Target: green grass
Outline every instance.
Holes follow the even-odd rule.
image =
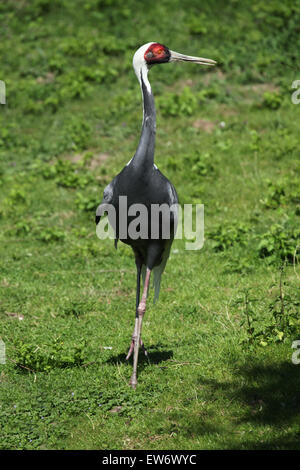
[[[40,0],[17,2],[10,0],[0,5],[2,30],[0,79],[6,81],[7,105],[0,105],[0,271],[0,336],[6,345],[7,363],[0,365],[0,448],[10,449],[299,449],[300,417],[300,365],[292,364],[292,341],[300,339],[299,256],[300,191],[299,140],[300,107],[291,103],[292,82],[300,77],[295,58],[300,47],[299,31],[300,9],[296,2],[205,2],[168,0],[148,2],[97,0],[67,1]],[[150,363],[140,355],[138,388],[134,392],[128,385],[133,364],[125,361],[134,322],[135,290],[135,263],[130,249],[120,243],[116,252],[111,240],[98,241],[94,224],[95,206],[101,201],[103,189],[131,158],[138,143],[142,115],[140,90],[130,62],[137,47],[151,40],[159,41],[180,52],[219,60],[218,68],[211,70],[190,64],[171,64],[153,68],[149,74],[157,105],[156,165],[175,184],[181,203],[203,203],[205,207],[205,245],[199,252],[185,251],[185,240],[175,240],[163,279],[159,302],[153,307],[151,291],[143,327],[143,339],[149,351]]]

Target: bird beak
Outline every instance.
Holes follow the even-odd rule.
[[[191,62],[203,65],[206,65],[213,66],[217,64],[217,62],[213,60],[205,58],[189,56],[172,51],[170,51],[171,55],[169,62],[177,62],[181,61],[186,62]]]

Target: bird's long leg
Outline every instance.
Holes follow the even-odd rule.
[[[138,319],[138,308],[140,301],[140,282],[141,276],[142,262],[138,256],[136,256],[137,277],[136,298],[136,312],[135,327],[133,333],[130,347],[127,354],[126,359],[127,361],[131,356],[132,354],[134,349],[135,339],[137,333]],[[140,345],[146,357],[148,357],[148,353],[140,336]]]
[[[140,300],[140,285],[141,273],[142,263],[140,259],[136,256],[137,277],[136,298],[136,309],[135,326],[130,347],[128,353],[126,357],[126,360],[128,360],[132,354],[132,353],[134,349],[135,339],[137,331],[138,321],[138,308]]]
[[[143,292],[141,301],[139,303],[137,311],[138,315],[136,323],[137,326],[135,339],[134,346],[133,372],[130,380],[130,384],[135,390],[137,383],[137,369],[138,357],[140,342],[142,326],[143,317],[145,313],[146,309],[146,303],[151,271],[149,268],[147,268]]]

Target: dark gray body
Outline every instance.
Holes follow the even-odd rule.
[[[132,160],[111,183],[112,195],[110,202],[115,208],[116,214],[117,226],[114,227],[116,238],[131,246],[136,254],[140,257],[144,265],[151,269],[161,263],[164,250],[169,240],[163,239],[162,226],[160,227],[158,239],[151,239],[151,205],[155,204],[159,205],[166,204],[169,206],[179,203],[175,189],[168,179],[156,168],[153,166],[144,170],[139,167],[136,169]],[[147,207],[149,216],[148,219],[148,235],[147,239],[139,239],[135,240],[131,239],[127,232],[127,238],[120,237],[119,228],[119,196],[127,196],[127,202],[128,208],[134,204],[142,204]],[[173,239],[174,235],[176,220],[176,214],[170,211],[170,220],[165,222],[170,224],[170,238]],[[127,216],[128,226],[135,216]]]
[[[108,203],[113,205],[116,211],[116,227],[113,227],[115,231],[116,240],[119,239],[132,247],[136,257],[145,266],[152,270],[154,267],[161,266],[159,277],[160,284],[160,276],[165,266],[174,236],[176,221],[176,214],[170,211],[170,239],[164,239],[160,235],[158,239],[151,239],[151,218],[148,219],[148,223],[149,235],[148,239],[141,239],[134,240],[130,238],[120,238],[118,229],[119,213],[119,196],[127,196],[127,206],[129,207],[133,204],[144,204],[148,209],[150,217],[151,204],[167,204],[169,207],[178,203],[178,199],[176,191],[172,184],[157,168],[154,164],[154,158],[156,123],[156,118],[154,100],[152,93],[149,93],[141,76],[144,110],[144,117],[141,136],[137,150],[132,159],[104,190],[104,197],[102,203]],[[101,219],[97,214],[100,213],[101,204],[96,213],[96,224]],[[128,226],[133,218],[135,217],[128,217]]]

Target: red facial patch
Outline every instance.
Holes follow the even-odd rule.
[[[159,43],[153,43],[147,50],[144,55],[145,61],[149,64],[168,62],[170,58],[170,53],[169,49],[165,46]]]

